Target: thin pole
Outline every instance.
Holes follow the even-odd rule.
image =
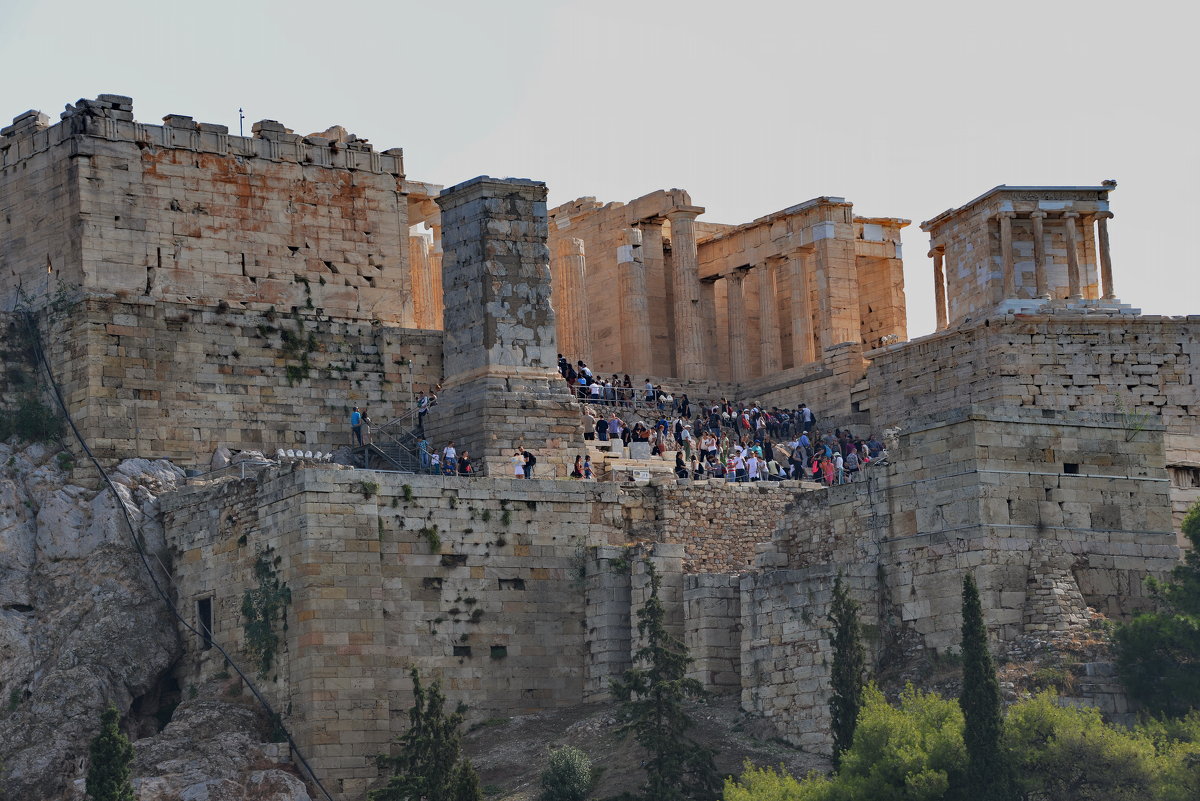
[[[244,109],[240,106],[238,110],[239,114],[239,136],[244,136]]]

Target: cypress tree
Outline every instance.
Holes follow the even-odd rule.
[[[963,683],[959,701],[964,717],[964,742],[968,757],[965,796],[977,801],[1009,801],[1014,797],[1010,774],[1000,746],[1003,722],[1000,692],[988,643],[978,590],[973,578],[969,573],[964,577],[962,595],[962,635]]]
[[[621,704],[620,715],[624,721],[622,732],[632,732],[649,757],[645,764],[647,779],[641,797],[649,801],[682,801],[686,799],[713,799],[720,793],[721,783],[713,761],[714,751],[697,743],[685,734],[693,723],[682,707],[685,699],[705,697],[706,693],[698,681],[685,677],[691,660],[682,641],[670,634],[664,625],[665,611],[659,596],[660,579],[652,564],[647,563],[652,593],[638,613],[638,630],[645,643],[635,654],[634,666],[612,683],[613,694]]]
[[[833,627],[831,642],[833,650],[830,705],[834,743],[834,765],[839,766],[842,754],[851,747],[861,702],[865,664],[865,652],[862,644],[859,617],[859,605],[851,598],[839,572],[835,581],[830,616]]]
[[[426,690],[421,683],[416,667],[409,671],[413,682],[414,703],[409,712],[410,726],[407,732],[398,739],[399,749],[395,755],[375,755],[375,761],[380,768],[391,770],[392,774],[385,786],[368,794],[370,801],[409,801],[414,798],[429,801],[479,801],[482,796],[477,775],[469,762],[461,757],[461,725],[466,706],[460,704],[450,715],[444,711],[445,699],[436,681]]]
[[[89,752],[89,767],[86,779],[86,795],[93,801],[134,801],[135,797],[130,780],[130,767],[134,757],[134,750],[128,739],[119,730],[119,711],[111,704],[102,714],[100,731],[90,743]]]

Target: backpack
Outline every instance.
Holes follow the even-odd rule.
[[[536,456],[530,452],[528,455],[528,463],[530,467],[536,466],[537,462]]]

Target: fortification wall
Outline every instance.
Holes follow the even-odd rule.
[[[1059,411],[1083,411],[1116,415],[1110,453],[1124,447],[1127,438],[1136,441],[1143,425],[1162,425],[1166,465],[1200,465],[1200,383],[1200,317],[1177,318],[1055,314],[999,317],[883,350],[871,351],[865,386],[853,394],[858,407],[869,412],[876,431],[913,418],[966,404]],[[1177,529],[1191,497],[1188,487],[1176,487],[1171,494]]]
[[[873,646],[903,644],[892,660],[914,670],[959,645],[962,576],[969,570],[976,576],[995,649],[1003,655],[1022,636],[1060,633],[1089,625],[1082,603],[1110,616],[1127,616],[1146,606],[1145,575],[1164,576],[1178,560],[1162,460],[1161,428],[1150,425],[1116,453],[1110,443],[1123,432],[1119,421],[1098,415],[968,409],[943,413],[909,425],[888,472],[875,472],[867,485],[847,485],[801,496],[758,557],[759,572],[744,576],[741,582],[743,707],[774,718],[797,744],[820,745],[827,724],[828,601],[833,576],[842,571],[860,603]],[[1081,600],[1072,605],[1067,589]]]
[[[16,286],[46,297],[48,262],[66,280],[94,293],[213,305],[221,302],[264,310],[309,306],[343,318],[414,326],[408,259],[408,213],[401,151],[375,152],[365,140],[297,136],[274,120],[255,123],[255,137],[230,136],[225,126],[197,123],[189,117],[169,115],[161,126],[134,122],[131,99],[107,95],[71,107],[53,127],[44,117],[8,128],[0,141],[0,203],[12,221],[5,224],[15,245],[0,256],[0,269],[14,279],[0,294],[0,308],[12,308]]]
[[[387,751],[389,740],[406,730],[411,694],[405,667],[414,664],[427,679],[439,678],[452,701],[467,700],[472,721],[582,702],[587,684],[607,687],[607,675],[592,681],[586,655],[597,649],[584,613],[588,607],[589,543],[616,541],[619,518],[603,511],[616,508],[616,486],[574,482],[443,479],[328,468],[265,471],[256,481],[204,483],[174,495],[162,505],[168,540],[174,554],[175,591],[181,608],[195,614],[198,600],[212,599],[214,637],[240,650],[247,644],[241,611],[243,593],[260,585],[253,566],[264,555],[274,574],[290,588],[286,632],[277,628],[280,659],[263,680],[271,699],[290,711],[287,721],[320,774],[338,783],[345,797],[360,797],[374,770],[367,755]],[[179,672],[185,686],[222,670],[221,660],[193,641]],[[627,632],[631,602],[640,607],[645,581],[636,581],[622,608]],[[590,598],[597,609],[607,608],[599,596]],[[673,584],[682,585],[676,565]]]
[[[378,424],[410,408],[409,378],[417,388],[441,381],[441,333],[330,319],[308,311],[290,315],[157,301],[142,297],[125,300],[89,298],[42,317],[42,337],[53,369],[77,423],[99,456],[115,459],[138,455],[168,458],[184,466],[206,466],[215,447],[273,451],[296,447],[326,451],[350,443],[348,412],[353,405],[363,406]]]

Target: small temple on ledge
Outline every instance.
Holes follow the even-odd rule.
[[[938,331],[985,314],[1029,311],[1043,307],[1106,310],[1135,314],[1139,312],[1119,302],[1115,293],[1107,223],[1112,217],[1107,196],[1118,184],[1108,179],[1098,186],[997,186],[959,208],[948,210],[920,225],[930,236],[930,254],[934,263],[934,283]]]

